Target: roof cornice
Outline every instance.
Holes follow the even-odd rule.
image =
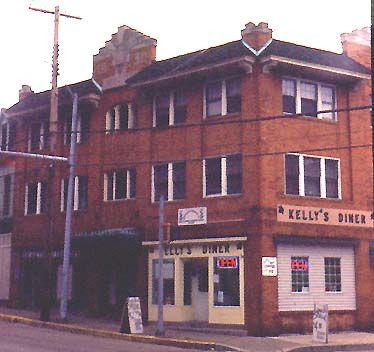
[[[278,63],[282,64],[286,64],[295,66],[304,67],[317,70],[340,75],[352,77],[362,79],[371,79],[371,75],[352,71],[334,67],[318,64],[308,62],[300,60],[292,59],[274,55],[270,55],[260,60],[260,62],[266,65],[273,65]]]
[[[136,83],[129,83],[129,85],[134,87],[138,87],[161,82],[172,79],[179,78],[193,74],[199,73],[210,70],[224,67],[236,64],[242,64],[247,73],[252,73],[252,66],[256,59],[251,57],[245,56],[241,57],[214,64],[208,65],[203,66],[187,70],[180,72],[169,74],[168,73],[162,76],[158,77],[154,79],[147,80]]]

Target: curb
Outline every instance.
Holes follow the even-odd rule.
[[[41,321],[12,315],[0,314],[0,320],[34,326],[43,328],[47,328],[55,330],[99,337],[114,338],[133,342],[137,342],[160,345],[170,346],[191,349],[199,349],[209,351],[241,351],[230,346],[227,346],[213,342],[207,342],[158,337],[146,335],[141,335],[127,334],[105,330],[101,330],[66,324]]]
[[[345,351],[369,351],[374,350],[374,344],[354,344],[356,345],[348,344],[344,344],[340,345],[310,346],[297,347],[289,349],[288,352],[324,352]]]

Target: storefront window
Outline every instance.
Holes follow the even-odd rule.
[[[192,303],[192,262],[190,261],[185,261],[184,264],[184,293],[183,295],[184,305],[190,306]]]
[[[163,261],[163,275],[164,301],[164,305],[174,305],[175,303],[174,277],[175,268],[174,264],[174,260],[168,259]],[[153,260],[152,265],[152,280],[153,284],[152,301],[153,305],[158,303],[158,260]]]
[[[214,257],[214,274],[213,278],[214,282],[214,306],[240,306],[240,298],[239,275],[239,257],[233,256],[228,257]]]

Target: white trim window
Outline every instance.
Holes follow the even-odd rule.
[[[321,83],[297,79],[285,78],[282,81],[283,113],[292,114],[300,113],[306,116],[329,120],[337,120],[336,112],[319,113],[319,111],[330,110],[336,109],[336,90],[334,86]]]
[[[137,109],[135,104],[128,102],[123,102],[114,106],[107,111],[106,116],[106,134],[112,133],[116,131],[125,130],[136,128],[136,121]]]
[[[77,121],[77,125],[76,142],[79,143],[89,142],[90,130],[90,119],[88,115],[80,115],[79,113]],[[71,141],[72,126],[72,122],[71,119],[67,119],[69,120],[65,120],[64,129],[64,144],[66,145],[70,145]]]
[[[104,201],[108,201],[126,199],[132,199],[136,197],[136,168],[131,168],[129,169],[124,169],[111,171],[104,173]]]
[[[152,195],[151,193],[152,202],[160,201],[160,196],[163,195],[166,202],[168,201],[184,199],[186,194],[186,164],[183,160],[182,162],[171,162],[163,164],[155,165],[152,168]]]
[[[234,194],[242,194],[242,158],[240,154],[235,154],[226,156],[213,158],[207,158],[203,160],[203,193],[204,197],[213,196],[222,196]]]
[[[34,183],[30,183],[26,185],[25,194],[25,215],[35,215],[45,213],[46,209],[47,201],[47,182],[36,182]]]
[[[74,176],[73,203],[73,210],[80,210],[87,209],[88,205],[88,176]],[[61,212],[65,212],[67,207],[68,185],[68,178],[66,178],[61,180],[61,195],[60,200],[61,198],[60,208]]]
[[[40,122],[32,123],[29,128],[28,131],[28,152],[34,152],[40,150],[45,149],[49,147],[49,122],[47,121],[43,121],[45,122]]]
[[[185,92],[182,90],[176,90],[160,94],[154,97],[153,102],[153,127],[165,127],[169,126],[182,124],[186,122],[187,115],[186,96]]]
[[[330,158],[306,155],[292,154],[285,154],[285,194],[290,195],[308,196],[312,197],[329,198],[341,199],[341,188],[340,163],[339,159]]]
[[[238,78],[231,78],[220,81],[208,82],[205,87],[204,92],[204,118],[208,118],[214,116],[224,116],[228,114],[241,112],[241,80]]]
[[[9,151],[14,149],[16,140],[16,121],[8,121],[2,124],[1,125],[1,150],[4,151]]]

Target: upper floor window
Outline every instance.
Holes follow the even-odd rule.
[[[31,124],[28,131],[28,152],[35,152],[39,150],[48,148],[49,146],[49,122],[45,121],[43,122],[36,122]]]
[[[79,143],[89,142],[90,130],[90,119],[88,115],[83,115],[79,114],[78,116],[77,123],[77,127],[76,142]],[[67,145],[71,143],[72,122],[71,119],[69,119],[65,121],[64,130],[64,144]]]
[[[88,205],[88,176],[74,176],[73,200],[73,210],[87,209]],[[61,211],[66,211],[67,206],[68,190],[68,178],[64,178],[66,179],[62,179],[61,186],[61,202],[60,207]]]
[[[107,172],[104,175],[104,201],[135,198],[136,194],[136,171],[135,167],[130,169],[124,169]]]
[[[182,124],[186,122],[187,113],[185,92],[181,90],[175,91],[168,92],[155,96],[154,100],[153,119],[153,127],[166,127],[168,126]]]
[[[242,191],[242,159],[240,154],[226,156],[215,158],[208,158],[203,161],[204,183],[204,197],[209,196],[221,196],[233,194],[240,194]]]
[[[205,107],[204,116],[208,117],[220,115],[226,115],[232,113],[237,113],[241,112],[241,82],[239,78],[233,78],[220,81],[212,82],[206,84],[205,91]]]
[[[37,182],[35,183],[30,183],[26,185],[25,196],[25,215],[32,215],[45,213],[46,209],[47,201],[47,182]]]
[[[153,166],[152,171],[152,201],[155,202],[160,200],[160,196],[163,195],[165,200],[167,201],[183,199],[185,198],[186,188],[186,164],[183,160],[183,162],[177,162],[169,163],[158,165]]]
[[[288,154],[285,158],[286,188],[286,194],[292,195],[309,196],[324,198],[341,198],[340,181],[340,167],[338,159],[334,159],[322,157]]]
[[[108,110],[106,114],[106,132],[107,134],[111,133],[115,131],[122,130],[132,129],[136,127],[136,105],[132,103],[123,103],[118,104]]]
[[[15,146],[16,138],[16,122],[14,121],[9,121],[7,122],[2,124],[1,127],[1,150],[5,151],[9,151],[14,150]]]
[[[283,112],[293,114],[300,113],[306,116],[315,117],[322,119],[336,120],[336,112],[332,112],[318,113],[318,111],[332,110],[336,109],[336,96],[335,87],[320,83],[307,81],[296,79],[289,79],[287,78],[282,80],[283,108]]]

